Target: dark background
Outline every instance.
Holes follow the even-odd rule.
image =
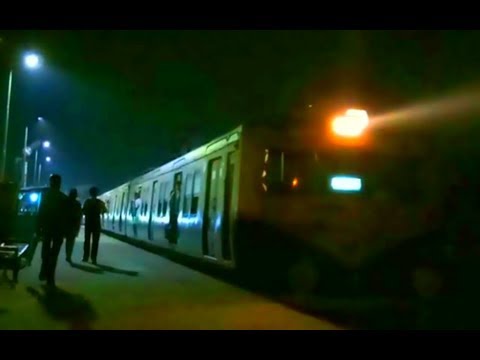
[[[22,147],[24,127],[40,116],[48,120],[47,136],[52,140],[52,163],[48,172],[58,172],[64,176],[66,186],[95,184],[106,190],[174,157],[184,150],[198,145],[242,123],[284,123],[308,116],[309,104],[325,115],[347,104],[363,106],[372,113],[385,111],[424,99],[432,98],[465,86],[475,85],[480,74],[480,31],[185,31],[30,31],[0,31],[0,49],[1,57],[0,78],[1,140],[3,132],[8,70],[14,65],[14,80],[8,154],[8,171],[13,172],[14,157],[19,156]],[[21,68],[21,50],[37,49],[44,58],[43,67],[34,72]]]

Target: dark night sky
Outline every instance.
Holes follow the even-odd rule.
[[[203,31],[2,31],[0,36],[18,49],[32,47],[39,50],[45,57],[44,67],[34,74],[18,68],[14,81],[9,149],[9,165],[13,164],[13,157],[21,148],[24,125],[41,115],[50,121],[48,131],[54,145],[55,170],[63,174],[67,185],[98,184],[105,190],[171,158],[187,143],[195,146],[243,122],[280,121],[301,112],[311,103],[330,108],[337,105],[358,103],[376,111],[474,83],[480,76],[479,31]],[[0,101],[2,133],[6,95],[8,68],[4,60],[0,69]],[[3,60],[7,58],[7,47],[0,45]]]

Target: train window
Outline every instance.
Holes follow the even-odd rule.
[[[355,175],[359,165],[354,159],[344,158],[338,154],[332,157],[325,154],[320,155],[313,152],[292,152],[270,149],[268,161],[265,165],[262,175],[262,180],[265,192],[270,193],[325,193],[329,190],[328,181],[329,177],[337,171],[348,174],[352,171]]]
[[[185,186],[184,189],[183,210],[183,215],[184,217],[189,216],[191,205],[192,184],[192,175],[190,174],[186,176]]]
[[[149,197],[150,189],[149,187],[145,187],[144,191],[142,191],[142,210],[141,212],[143,216],[146,216],[148,209]]]
[[[193,190],[192,194],[191,207],[190,214],[192,215],[196,215],[198,211],[198,206],[199,198],[201,183],[201,174],[199,171],[195,171],[194,175],[193,176]]]
[[[142,201],[142,207],[143,211],[142,214],[144,217],[147,213],[148,207],[148,196],[149,190],[150,189],[146,188],[144,193],[144,197]]]
[[[418,176],[418,159],[405,156],[397,156],[378,154],[370,152],[348,151],[309,153],[311,152],[287,152],[270,150],[268,161],[263,170],[260,184],[264,184],[265,193],[304,193],[328,195],[336,194],[340,195],[345,192],[332,190],[330,179],[349,177],[358,178],[362,181],[361,191],[347,192],[351,196],[369,196],[378,192],[385,192],[391,197],[407,202],[417,201],[421,192],[421,182]]]
[[[167,211],[168,201],[166,200],[168,195],[168,189],[169,185],[168,182],[164,182],[164,187],[162,195],[162,214],[163,216],[166,215]]]
[[[124,196],[122,192],[122,201],[120,202],[118,202],[115,212],[116,215],[119,215],[120,214],[122,209],[121,208],[121,207],[123,203],[123,196]]]
[[[171,183],[167,182],[165,184],[164,190],[162,215],[166,215],[168,207],[170,192],[171,188],[170,190]]]
[[[265,152],[265,162],[263,170],[261,175],[262,181],[264,185],[264,189],[275,190],[281,186],[284,175],[285,156],[284,152],[280,151],[270,150],[266,149]]]
[[[106,199],[108,200],[105,200],[105,205],[107,209],[107,213],[111,213],[112,212],[111,210],[112,206],[110,205],[112,205],[110,199]]]
[[[165,183],[163,182],[160,184],[158,198],[157,211],[157,215],[159,218],[162,214],[162,209],[164,194]]]
[[[174,183],[180,182],[181,184],[182,182],[182,172],[179,172],[175,174],[174,177]],[[173,191],[173,186],[172,189]]]

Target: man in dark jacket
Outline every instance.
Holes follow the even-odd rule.
[[[37,233],[42,239],[42,263],[39,278],[47,281],[47,285],[51,286],[55,286],[55,271],[58,257],[65,233],[65,216],[67,209],[67,196],[60,191],[61,185],[61,177],[55,174],[50,177],[50,187],[43,196],[39,210],[37,228]]]
[[[106,211],[106,207],[102,200],[97,198],[98,194],[98,190],[95,186],[90,189],[90,198],[85,201],[83,208],[83,212],[85,216],[85,233],[84,252],[83,261],[87,263],[90,257],[93,264],[96,264],[97,260],[98,249],[101,229],[101,217]]]
[[[74,188],[70,190],[67,203],[68,209],[66,214],[67,218],[66,227],[67,225],[66,242],[66,261],[70,263],[72,262],[71,258],[73,251],[75,239],[78,235],[80,229],[82,217],[82,208],[81,204],[77,199],[78,194],[77,190]]]

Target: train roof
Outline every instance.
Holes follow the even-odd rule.
[[[178,167],[188,162],[194,161],[215,151],[231,143],[233,143],[239,140],[244,127],[245,126],[241,125],[228,132],[195,149],[188,152],[183,155],[171,160],[168,162],[153,169],[138,175],[138,176],[102,194],[101,196],[106,195],[114,190],[128,185],[132,181],[138,180],[141,181],[146,178],[153,177],[157,175],[175,170]]]
[[[23,192],[37,191],[39,192],[47,190],[50,187],[46,186],[33,186],[29,187],[26,187],[20,188],[20,191]]]

